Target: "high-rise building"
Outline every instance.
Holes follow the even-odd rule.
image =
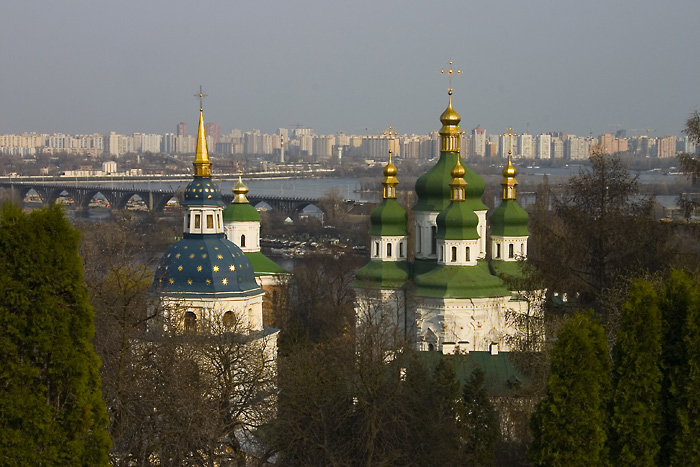
[[[558,137],[553,137],[551,143],[551,151],[550,153],[552,158],[557,159],[562,159],[564,156],[564,142]]]
[[[208,139],[210,139],[215,144],[220,143],[221,136],[220,125],[216,123],[205,123],[205,131]]]
[[[536,137],[536,159],[551,159],[551,135],[545,134],[541,134]]]
[[[528,134],[523,134],[518,136],[517,141],[517,149],[516,154],[523,158],[530,159],[534,159],[533,143],[533,139],[532,135]]]
[[[184,122],[180,122],[177,126],[176,136],[187,136],[187,124]]]
[[[479,157],[485,157],[486,151],[486,139],[487,141],[485,130],[478,126],[471,131],[472,140],[472,148],[471,155]]]
[[[657,149],[657,157],[662,158],[668,158],[675,157],[676,153],[676,140],[675,136],[668,136],[668,135],[659,139]]]

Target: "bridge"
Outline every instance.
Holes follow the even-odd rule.
[[[14,198],[23,203],[26,196],[32,189],[41,199],[42,204],[51,204],[61,197],[72,198],[76,209],[87,209],[97,194],[101,194],[109,204],[111,209],[127,209],[127,203],[137,195],[145,204],[149,211],[162,212],[170,200],[175,199],[179,204],[182,198],[182,193],[172,189],[157,189],[129,187],[112,187],[104,185],[93,185],[82,183],[47,183],[19,181],[0,181],[0,189],[9,190]],[[266,196],[250,194],[246,197],[254,207],[263,202],[274,210],[290,215],[298,214],[308,206],[313,205],[323,210],[317,198],[311,198],[276,196]],[[364,204],[346,199],[344,204],[350,209]],[[226,193],[221,195],[226,204],[231,204],[234,195]]]

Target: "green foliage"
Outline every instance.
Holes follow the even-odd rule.
[[[635,281],[632,285],[628,301],[622,307],[621,320],[613,353],[614,368],[613,373],[613,411],[611,425],[611,458],[614,465],[655,466],[659,449],[660,431],[661,385],[662,375],[660,366],[661,348],[661,317],[657,302],[657,295],[652,284],[646,281]]]
[[[494,450],[500,434],[500,430],[498,418],[495,408],[491,402],[484,386],[485,374],[481,369],[477,368],[472,373],[463,390],[463,397],[465,409],[464,426],[465,444],[464,448],[465,458],[465,465],[474,466],[490,466],[494,464]]]
[[[79,234],[70,226],[60,207],[56,206],[26,214],[14,205],[4,204],[0,212],[0,359],[3,363],[0,381],[0,449],[4,465],[107,465],[110,442],[106,429],[107,415],[100,389],[99,359],[93,350],[93,312],[88,302],[78,250]]]
[[[603,329],[589,314],[577,314],[567,320],[559,332],[551,354],[551,372],[547,384],[547,392],[533,415],[531,424],[533,441],[528,452],[529,459],[536,465],[549,466],[579,466],[604,465],[606,457],[607,407],[610,389],[610,369],[607,343]]]

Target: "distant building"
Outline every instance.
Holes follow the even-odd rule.
[[[176,135],[179,136],[187,136],[187,124],[184,122],[180,122],[177,126]]]

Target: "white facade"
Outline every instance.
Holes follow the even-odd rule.
[[[407,257],[407,246],[408,236],[372,236],[370,240],[371,247],[370,256],[371,260],[392,261],[406,261]]]
[[[527,257],[527,244],[528,238],[527,236],[517,237],[508,237],[491,235],[491,254],[493,259],[507,261],[516,261]]]
[[[245,253],[260,251],[260,222],[254,221],[237,221],[233,222],[226,222],[224,228],[224,232],[227,239],[234,243]]]

